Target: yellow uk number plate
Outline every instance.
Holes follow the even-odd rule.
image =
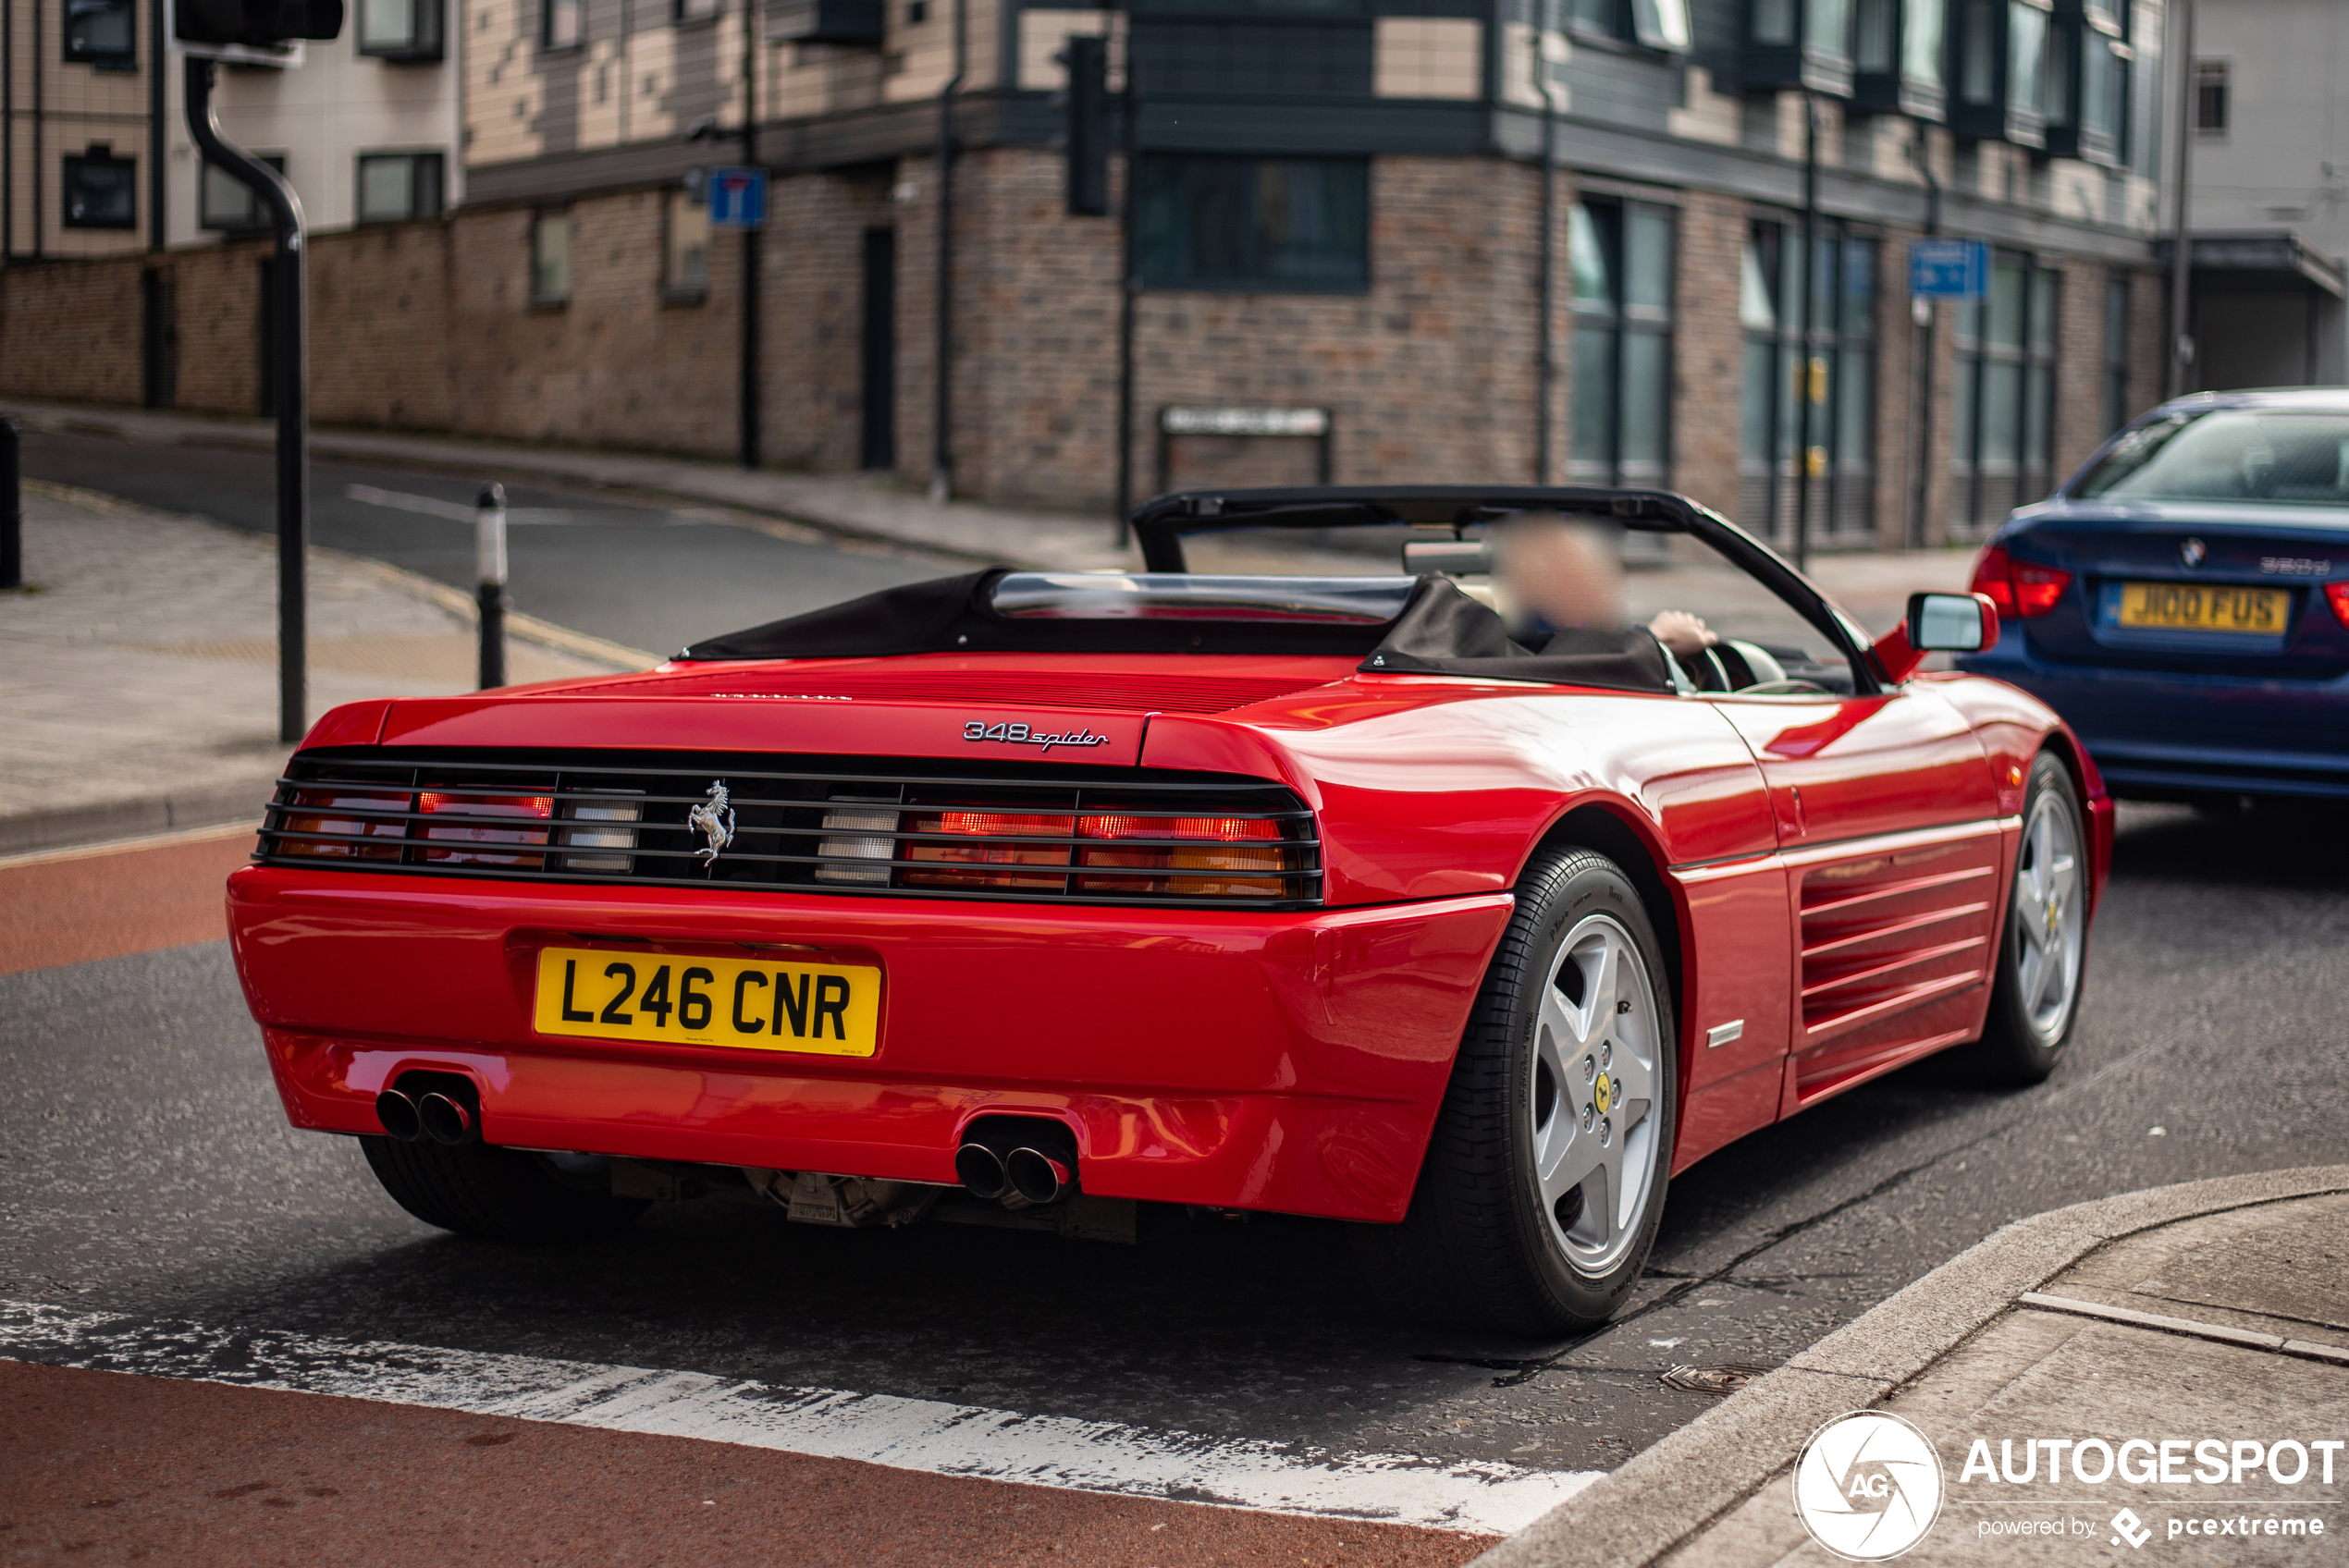
[[[592,1036],[628,1040],[867,1057],[877,1051],[881,972],[874,967],[725,959],[551,948],[541,950],[537,972],[535,1026],[540,1035]]]
[[[2173,630],[2280,635],[2286,631],[2290,597],[2288,591],[2171,582],[2124,582],[2117,620],[2122,629]]]

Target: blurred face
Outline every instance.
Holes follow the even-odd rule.
[[[1628,604],[1617,543],[1600,526],[1553,514],[1529,514],[1512,522],[1500,539],[1499,571],[1509,600],[1535,613],[1554,628],[1614,628],[1628,624]]]

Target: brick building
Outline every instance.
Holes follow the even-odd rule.
[[[316,250],[318,418],[727,456],[738,450],[744,241],[709,229],[698,173],[740,160],[746,116],[774,188],[757,253],[757,449],[768,464],[933,476],[941,106],[952,97],[950,470],[957,495],[1106,509],[1118,472],[1122,221],[1064,211],[1061,56],[1069,36],[1110,33],[1113,85],[1135,84],[1134,484],[1333,478],[1341,483],[1601,479],[1668,484],[1784,537],[1805,468],[1812,538],[1841,545],[1969,536],[2058,479],[2122,418],[2158,397],[2164,300],[2153,249],[2164,9],[2158,0],[1141,0],[1121,12],[967,0],[470,0],[461,16],[465,205],[442,219],[349,235]],[[1929,228],[1995,246],[1988,298],[1920,320],[1905,293],[1906,242]],[[1327,415],[1327,442],[1278,434],[1159,433],[1162,410],[1203,408]],[[11,278],[0,382],[25,391],[23,342],[47,309]],[[1542,397],[1544,133],[1554,138],[1552,386]],[[1805,322],[1805,189],[1817,263]],[[1128,170],[1113,158],[1111,214],[1122,210]]]

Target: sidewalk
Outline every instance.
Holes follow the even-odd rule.
[[[2349,1165],[2214,1179],[2083,1204],[2010,1225],[1699,1418],[1476,1561],[1475,1568],[1591,1565],[1831,1564],[1839,1560],[1808,1537],[1794,1507],[1793,1465],[1813,1432],[1852,1410],[1884,1410],[1913,1423],[1937,1449],[1946,1493],[1937,1522],[1901,1560],[1920,1563],[2119,1562],[2153,1545],[2163,1562],[2314,1563],[2340,1561],[2349,1514]],[[2050,1458],[2097,1439],[2119,1461],[2097,1481],[2104,1456],[2090,1451],[2056,1480]],[[2152,1480],[2124,1478],[2150,1463]],[[2166,1442],[2171,1481],[2158,1479]]]
[[[1109,517],[964,502],[933,503],[890,477],[747,471],[725,462],[387,433],[314,431],[312,455],[451,470],[470,477],[533,478],[617,490],[652,500],[712,505],[799,522],[839,536],[881,541],[970,561],[1057,571],[1138,568],[1138,551],[1116,547]],[[1810,576],[1875,632],[1897,622],[1911,591],[1964,589],[1973,552],[1962,548],[1824,555],[1814,557]],[[7,399],[0,407],[31,428],[104,435],[138,442],[271,448],[276,430],[272,422]],[[1293,555],[1276,570],[1326,570],[1351,574],[1366,570],[1363,557]],[[1255,561],[1226,547],[1199,564],[1218,570],[1263,570]]]
[[[289,749],[277,741],[276,545],[252,534],[55,485],[26,484],[23,569],[30,589],[0,596],[0,854],[258,816]],[[459,693],[473,689],[477,647],[470,605],[451,590],[395,569],[319,549],[312,557],[309,715],[368,696]],[[519,683],[646,666],[652,656],[526,622],[510,641],[509,675]]]

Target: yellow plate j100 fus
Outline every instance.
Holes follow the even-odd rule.
[[[538,1034],[865,1057],[877,1051],[881,971],[875,967],[548,948],[539,956],[534,1025]]]
[[[2123,583],[2117,621],[2121,628],[2140,630],[2179,630],[2276,636],[2286,631],[2290,597],[2288,591],[2205,584],[2130,581]]]

